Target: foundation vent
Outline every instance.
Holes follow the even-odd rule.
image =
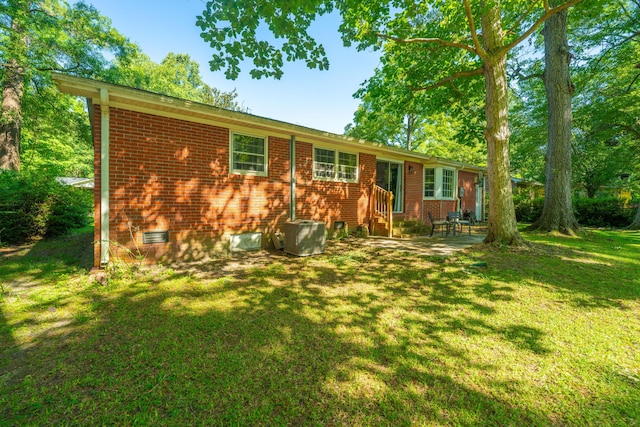
[[[168,243],[168,231],[151,231],[149,232],[143,232],[143,244]]]

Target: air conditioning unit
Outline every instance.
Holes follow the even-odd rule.
[[[325,250],[326,242],[325,223],[308,220],[298,220],[285,223],[284,231],[285,235],[285,241],[284,250],[288,253],[299,256],[309,256],[323,253]]]

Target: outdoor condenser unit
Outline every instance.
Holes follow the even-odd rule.
[[[285,223],[284,231],[285,237],[285,243],[284,248],[285,252],[295,255],[302,256],[306,256],[324,253],[326,244],[325,223],[308,220],[297,220]]]

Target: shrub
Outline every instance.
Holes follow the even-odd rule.
[[[526,222],[534,222],[540,217],[544,203],[544,198],[538,198],[532,199],[526,195],[518,195],[514,197],[514,201],[516,217],[517,221]]]
[[[573,198],[574,213],[579,224],[583,226],[602,227],[624,227],[630,224],[634,218],[635,212],[633,206],[625,208],[623,200],[616,198],[598,198],[594,199],[586,198]],[[540,217],[544,203],[544,198],[531,199],[525,196],[514,196],[514,202],[517,221],[526,222],[534,222]]]
[[[44,173],[29,173],[1,172],[0,177],[0,242],[16,244],[40,237],[62,235],[72,229],[81,227],[89,223],[89,214],[92,208],[92,194],[89,190],[64,186],[55,181],[54,177]]]
[[[633,218],[633,210],[624,207],[624,200],[616,198],[598,198],[594,199],[584,198],[576,198],[573,202],[577,220],[581,225],[597,227],[624,227],[630,224]]]

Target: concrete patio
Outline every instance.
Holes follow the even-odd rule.
[[[425,255],[449,255],[455,252],[469,247],[473,245],[482,243],[487,234],[472,231],[472,234],[462,234],[443,236],[437,234],[432,237],[428,236],[421,236],[409,238],[391,238],[374,236],[364,239],[355,239],[351,244],[356,246],[373,247],[388,249],[392,249]]]

